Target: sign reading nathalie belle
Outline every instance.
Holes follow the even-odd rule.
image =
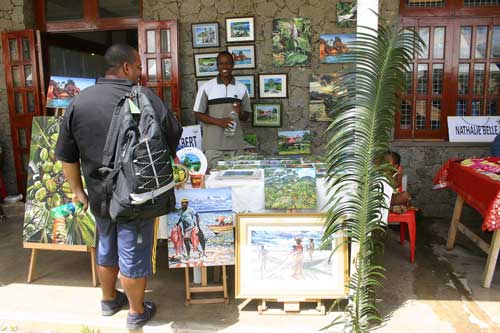
[[[500,116],[448,116],[448,122],[449,142],[492,142],[496,136],[500,133]]]

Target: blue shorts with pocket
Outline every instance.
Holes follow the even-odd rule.
[[[97,264],[101,266],[119,266],[120,273],[124,276],[130,278],[137,278],[150,277],[152,274],[152,254],[154,243],[154,219],[149,219],[141,221],[134,221],[126,223],[115,223],[110,220],[96,216],[97,240]]]

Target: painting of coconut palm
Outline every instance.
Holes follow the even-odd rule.
[[[60,117],[33,117],[26,196],[26,200],[23,233],[23,241],[29,243],[39,243],[95,246],[95,221],[90,211],[84,212],[79,208],[72,205],[72,194],[69,184],[63,174],[61,162],[56,160],[54,153],[55,146],[59,133]]]
[[[332,256],[331,251],[339,245],[343,239],[339,234],[331,238],[324,246],[320,247],[323,230],[322,218],[321,214],[243,214],[238,216],[238,242],[237,246],[238,266],[236,297],[273,298],[291,296],[310,297],[324,295],[328,298],[345,294],[346,262],[345,258],[346,252],[342,245]]]
[[[310,154],[311,152],[311,146],[312,140],[311,136],[310,131],[307,130],[303,131],[278,131],[278,155],[287,155]]]
[[[273,29],[272,43],[273,51],[273,65],[286,67],[303,66],[310,66],[311,62],[311,36],[312,34],[311,23],[309,19],[301,18],[294,18],[290,19],[273,19]]]
[[[356,25],[357,11],[357,6],[355,1],[351,2],[340,2],[336,3],[337,26],[346,28],[350,27],[354,27]]]
[[[316,208],[317,204],[316,187],[316,176],[314,168],[293,168],[279,167],[277,168],[268,168],[264,169],[264,182],[265,208],[276,209],[311,209]]]
[[[232,199],[231,188],[218,188],[216,189],[184,189],[176,190],[176,211],[167,215],[168,249],[168,264],[169,268],[234,265],[234,245]]]

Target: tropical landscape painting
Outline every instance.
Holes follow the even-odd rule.
[[[195,72],[198,77],[204,76],[214,76],[218,74],[217,65],[217,53],[202,53],[198,54],[194,54]]]
[[[54,150],[59,133],[60,117],[34,117],[32,124],[32,133],[30,151],[23,232],[23,241],[30,243],[40,243],[95,246],[95,221],[89,209],[85,213],[77,208],[63,206],[72,202],[72,194],[69,184],[63,174],[61,162],[56,160]]]
[[[307,130],[303,131],[278,131],[278,154],[281,155],[309,154],[311,153],[311,148],[312,140],[311,136],[310,131]]]
[[[318,75],[312,74],[309,85],[309,119],[317,121],[332,121],[328,114],[333,108],[335,104],[335,84],[338,79],[338,75],[334,74],[324,74]]]
[[[226,18],[226,42],[236,42],[253,41],[255,37],[254,26],[254,17],[243,17],[239,18]]]
[[[357,9],[357,5],[355,0],[351,2],[337,2],[336,5],[337,22],[337,26],[347,28],[356,26]]]
[[[254,103],[253,106],[253,118],[252,125],[258,127],[281,127],[281,104],[277,103]]]
[[[316,185],[316,176],[314,168],[293,168],[279,167],[277,168],[268,168],[264,169],[264,182],[265,208],[276,209],[311,209],[316,208],[317,204]]]
[[[334,237],[322,247],[320,246],[323,233],[322,224],[323,219],[319,216],[307,215],[251,214],[238,216],[238,234],[239,238],[238,249],[239,270],[236,297],[268,297],[273,298],[291,296],[320,296],[324,295],[328,298],[344,294],[346,273],[345,260],[346,251],[344,246],[339,247],[332,256],[331,251],[338,246],[343,239],[339,237]]]
[[[192,25],[193,43],[193,47],[199,47],[197,48],[206,47],[218,47],[219,43],[218,23],[201,23]]]
[[[167,218],[168,242],[168,264],[169,268],[234,265],[234,245],[232,199],[231,188],[218,188],[216,189],[183,189],[175,191],[176,199],[176,212],[168,214]]]
[[[320,34],[320,63],[344,63],[351,62],[348,58],[348,54],[350,49],[349,44],[355,40],[355,34]]]
[[[255,68],[255,45],[239,45],[237,46],[228,46],[228,51],[232,54],[234,62],[234,69]]]
[[[47,93],[47,100],[46,107],[51,108],[67,108],[75,96],[79,94],[82,90],[95,84],[96,80],[95,78],[85,78],[69,77],[51,76]]]
[[[273,30],[272,40],[273,54],[273,65],[286,67],[303,66],[309,66],[311,63],[311,36],[312,34],[311,23],[309,19],[301,18],[294,18],[290,19],[274,19],[272,24]]]

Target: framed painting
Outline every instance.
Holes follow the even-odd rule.
[[[349,51],[350,50],[349,43],[352,43],[355,39],[355,34],[320,34],[320,62],[325,64],[336,63],[347,63],[351,62]]]
[[[356,1],[351,2],[336,2],[337,26],[339,27],[348,28],[356,26],[357,8]]]
[[[192,24],[192,42],[193,48],[200,48],[217,47],[220,45],[219,38],[219,26],[218,22],[211,22],[209,23],[198,23]]]
[[[282,105],[279,103],[254,103],[253,105],[252,126],[257,127],[282,127]]]
[[[278,142],[279,148],[278,155],[290,155],[307,154],[311,154],[311,149],[312,141],[311,132],[308,130],[301,131],[278,131]]]
[[[236,170],[225,170],[220,172],[216,177],[216,179],[258,179],[262,176],[258,169],[238,169]]]
[[[233,18],[226,18],[226,42],[230,43],[233,42],[244,42],[255,41],[255,32],[254,17],[235,17]]]
[[[313,209],[317,207],[317,203],[316,176],[315,171],[312,165],[305,167],[298,166],[292,168],[290,164],[277,167],[264,169],[264,201],[266,209]]]
[[[311,66],[311,52],[312,48],[311,43],[312,30],[311,21],[305,18],[294,18],[290,19],[273,19],[272,26],[272,40],[273,66],[286,67],[307,66]]]
[[[325,219],[324,214],[237,214],[236,219],[236,284],[235,298],[258,298],[271,299],[288,298],[321,299],[341,298],[347,295],[348,261],[347,241],[342,234],[336,234],[328,240],[324,247],[320,247]]]
[[[175,190],[176,202],[176,211],[167,215],[168,249],[168,264],[169,268],[234,265],[234,244],[232,202],[232,193],[231,188],[214,188],[212,189],[183,189]]]
[[[256,94],[255,89],[255,75],[234,75],[235,80],[241,83],[246,86],[248,94],[250,98],[255,98]]]
[[[47,95],[46,108],[67,108],[75,96],[79,94],[83,90],[95,84],[96,78],[63,77],[59,76],[51,76],[48,88]]]
[[[315,121],[329,122],[332,120],[328,115],[332,110],[335,105],[337,93],[335,92],[338,75],[333,73],[331,74],[322,74],[318,75],[312,74],[309,84],[309,119]]]
[[[217,62],[217,57],[218,53],[199,53],[192,56],[194,57],[195,75],[198,77],[214,76],[218,75]]]
[[[287,74],[259,74],[259,98],[287,98]]]
[[[234,46],[228,46],[227,51],[231,53],[233,57],[234,61],[234,69],[250,69],[255,68],[255,45],[238,45]]]

